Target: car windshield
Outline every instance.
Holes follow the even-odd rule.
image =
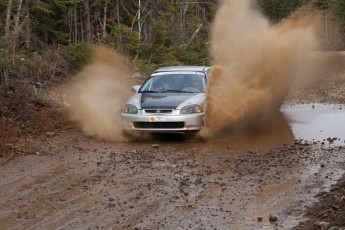
[[[143,86],[140,88],[139,93],[199,93],[203,92],[206,85],[206,78],[204,73],[186,72],[175,73],[169,72],[159,73],[154,74],[144,82]]]

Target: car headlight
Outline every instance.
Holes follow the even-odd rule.
[[[186,114],[197,113],[201,113],[203,110],[201,106],[199,105],[188,105],[184,107],[180,110],[181,115],[182,114]]]
[[[123,110],[124,113],[137,114],[138,112],[137,107],[134,105],[129,104],[125,105],[125,106]]]

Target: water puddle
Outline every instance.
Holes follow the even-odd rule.
[[[304,140],[311,142],[317,142],[323,144],[329,144],[334,145],[341,146],[345,145],[345,129],[343,128],[345,123],[345,107],[342,105],[333,104],[329,105],[317,104],[299,104],[301,105],[286,106],[282,107],[282,111],[285,115],[289,121],[294,134],[294,138]]]
[[[188,149],[194,149],[198,152],[210,150],[220,150],[227,149],[235,153],[252,152],[262,152],[286,144],[293,144],[295,140],[327,146],[340,146],[345,145],[345,129],[341,128],[345,126],[345,109],[342,105],[304,104],[298,104],[296,105],[284,105],[279,112],[267,118],[261,118],[252,123],[238,129],[227,132],[223,132],[218,138],[206,141],[202,141],[196,138],[186,138],[182,135],[170,134],[159,134],[151,136],[148,140],[146,139],[139,141],[139,143],[153,143],[158,144],[163,147],[173,147],[178,151],[182,151]]]

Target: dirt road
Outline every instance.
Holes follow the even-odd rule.
[[[256,229],[263,227],[274,230],[275,223],[269,223],[269,214],[277,216],[279,228],[288,229],[296,223],[307,207],[315,200],[315,196],[327,190],[341,175],[345,167],[345,150],[338,147],[326,148],[316,145],[298,143],[282,146],[263,153],[252,152],[238,153],[228,146],[215,150],[205,148],[200,150],[198,142],[191,142],[183,149],[178,149],[179,141],[174,142],[154,141],[146,143],[109,143],[86,137],[78,133],[60,133],[53,137],[41,139],[41,151],[34,155],[17,159],[1,167],[1,216],[0,223],[3,229],[170,229],[174,228],[185,229]]]
[[[80,132],[62,132],[50,133],[32,141],[30,148],[35,149],[33,154],[15,159],[2,165],[0,169],[0,229],[291,229],[302,221],[308,218],[308,208],[331,192],[345,190],[339,185],[335,185],[345,171],[345,161],[344,136],[332,136],[332,140],[300,139],[291,125],[292,121],[280,115],[279,119],[269,127],[256,126],[254,131],[242,130],[241,135],[233,134],[222,140],[203,142],[174,135],[147,137],[143,141],[114,143],[86,136]],[[332,78],[325,79],[321,85],[314,85],[302,91],[292,91],[286,104],[326,102],[335,104],[336,110],[341,111],[345,97],[343,90],[345,79],[344,65]],[[340,195],[328,204],[333,206],[333,213],[343,213],[344,205]],[[324,212],[327,228],[333,226],[345,226]],[[311,229],[322,225],[318,219],[306,226],[300,225],[300,229]],[[309,104],[310,111],[317,111],[314,104]],[[344,125],[343,121],[338,121],[339,127]],[[318,208],[328,210],[328,206]]]

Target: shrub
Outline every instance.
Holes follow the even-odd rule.
[[[70,70],[77,70],[84,65],[90,62],[92,57],[92,48],[89,44],[85,43],[75,43],[77,44],[72,44],[65,47],[60,51],[62,55],[65,59],[67,63]]]

